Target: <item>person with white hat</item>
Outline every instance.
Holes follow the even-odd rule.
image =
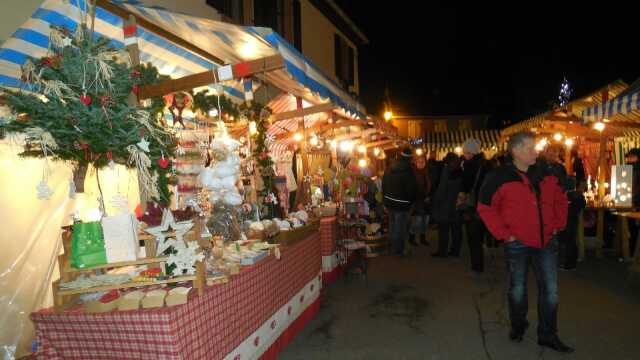
[[[464,142],[462,147],[463,153],[463,160],[462,164],[463,174],[463,181],[462,192],[464,195],[459,206],[462,218],[467,227],[467,240],[469,245],[471,265],[472,274],[481,274],[484,270],[484,257],[483,244],[485,235],[487,231],[482,221],[479,217],[476,210],[477,202],[477,195],[484,180],[487,168],[487,162],[481,150],[481,142],[474,138],[469,138]],[[458,253],[453,256],[459,256],[459,247]]]

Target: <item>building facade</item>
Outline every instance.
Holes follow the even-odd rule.
[[[486,129],[488,121],[488,115],[447,115],[443,116],[400,116],[392,118],[392,123],[398,130],[398,134],[403,137],[410,138],[424,138],[426,133],[441,133],[461,131],[478,130]]]

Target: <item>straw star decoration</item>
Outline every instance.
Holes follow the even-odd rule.
[[[163,212],[162,222],[160,226],[145,229],[145,231],[155,237],[158,243],[157,253],[161,254],[170,247],[175,245],[178,242],[184,242],[183,237],[194,225],[192,221],[176,222],[170,210],[166,209]],[[175,231],[175,235],[171,235],[168,233],[170,228]],[[170,236],[171,238],[167,240]]]

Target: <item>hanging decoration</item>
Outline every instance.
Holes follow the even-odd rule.
[[[572,91],[571,86],[569,82],[566,77],[565,77],[560,87],[560,91],[559,93],[558,100],[559,104],[561,107],[566,105],[569,101],[572,95]]]
[[[164,96],[167,107],[170,112],[172,116],[174,128],[178,122],[185,130],[186,128],[183,119],[183,114],[184,110],[189,108],[193,103],[193,101],[190,94],[185,92],[180,92],[176,93],[170,94]]]
[[[157,123],[157,116],[162,98],[151,99],[149,107],[143,108],[128,101],[130,94],[142,86],[156,83],[164,79],[153,66],[145,65],[132,67],[128,52],[109,47],[109,39],[93,35],[85,23],[78,26],[74,35],[62,27],[52,26],[48,53],[40,59],[27,59],[22,68],[22,79],[29,87],[29,92],[2,89],[2,93],[8,106],[24,119],[0,123],[0,133],[21,133],[33,135],[34,129],[38,129],[42,136],[27,136],[22,157],[40,157],[71,162],[77,170],[85,170],[88,164],[98,169],[118,163],[132,167],[144,167],[150,178],[158,179],[147,185],[153,186],[154,200],[167,203],[169,199],[168,184],[171,180],[169,171],[160,167],[157,161],[163,155],[172,157],[175,149],[175,139]],[[129,161],[132,154],[130,149],[137,144],[150,162]],[[39,195],[46,196],[45,185],[39,188]],[[82,184],[76,183],[76,191],[83,192]],[[142,128],[147,133],[147,137],[139,135]]]

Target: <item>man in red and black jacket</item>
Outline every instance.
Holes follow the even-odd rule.
[[[528,306],[527,291],[527,276],[529,264],[532,263],[538,286],[538,344],[562,352],[573,352],[572,348],[561,342],[557,334],[558,289],[557,282],[558,242],[556,234],[565,228],[567,217],[567,198],[556,177],[543,166],[536,164],[535,134],[522,131],[511,136],[507,144],[513,162],[501,166],[487,176],[481,190],[477,209],[482,220],[495,238],[504,242],[509,280],[508,300],[511,324],[510,339],[517,342],[521,341],[528,326],[527,315]]]

